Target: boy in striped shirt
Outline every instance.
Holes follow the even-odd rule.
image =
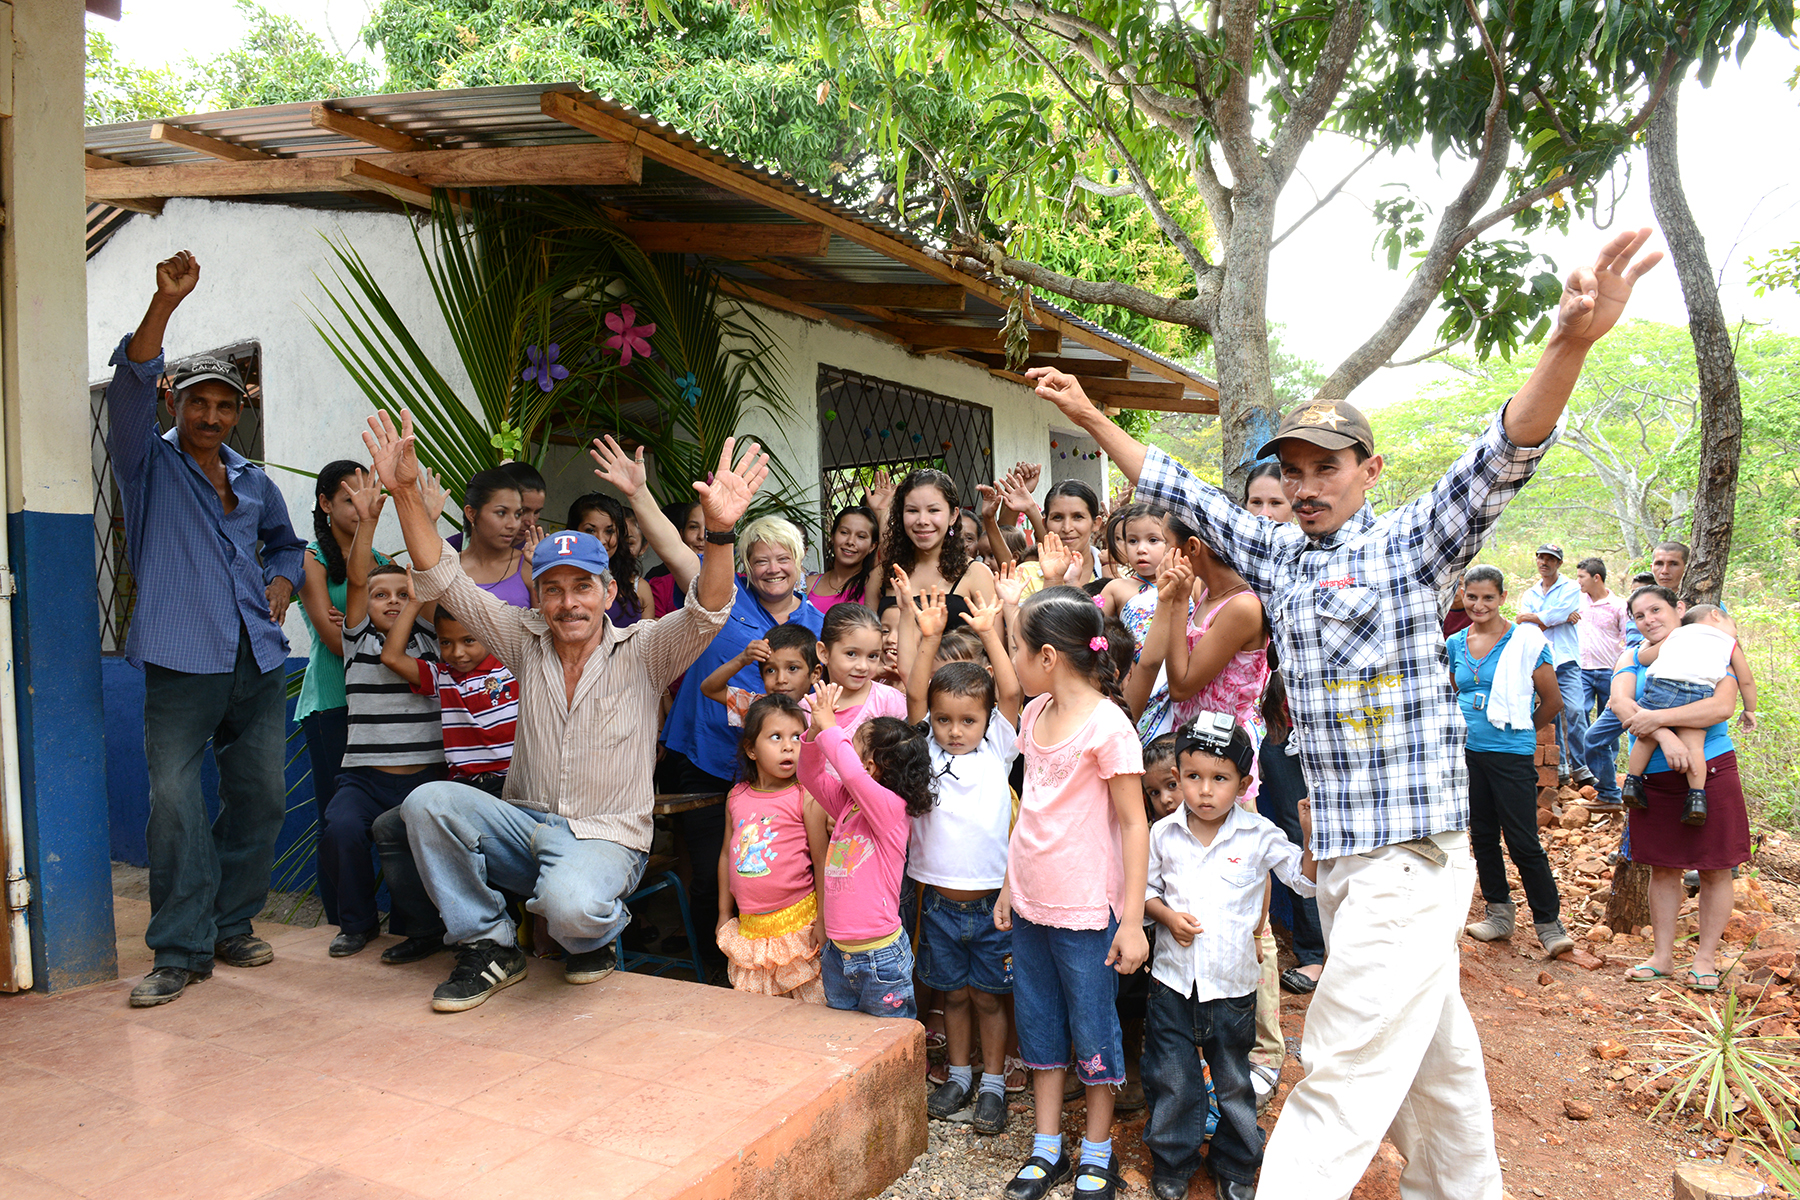
[[[499,798],[511,762],[519,704],[518,681],[472,630],[439,604],[434,616],[438,661],[411,653],[405,637],[392,635],[382,653],[383,665],[406,681],[417,695],[435,697],[440,707],[442,743],[450,779],[475,786]],[[390,931],[406,933],[406,939],[382,952],[383,963],[401,964],[419,961],[445,948],[443,922],[423,885],[408,841],[402,809],[395,807],[378,818],[373,830],[392,904]]]

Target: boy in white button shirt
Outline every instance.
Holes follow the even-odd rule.
[[[1177,732],[1176,754],[1182,806],[1151,828],[1145,914],[1158,923],[1142,1061],[1142,1079],[1150,1110],[1142,1137],[1153,1158],[1152,1193],[1165,1200],[1186,1196],[1205,1135],[1206,1085],[1194,1048],[1200,1048],[1210,1072],[1220,1114],[1207,1161],[1221,1200],[1252,1200],[1265,1137],[1258,1126],[1248,1055],[1255,1041],[1255,1005],[1259,974],[1258,929],[1265,913],[1270,870],[1301,897],[1315,895],[1315,863],[1271,822],[1239,804],[1249,786],[1254,747],[1249,734],[1227,714],[1205,712]],[[1300,818],[1306,842],[1312,840],[1309,804],[1301,801]]]

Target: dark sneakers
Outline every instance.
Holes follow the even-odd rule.
[[[384,950],[381,955],[381,960],[384,964],[399,965],[421,961],[447,948],[443,933],[428,936],[412,936]]]
[[[616,970],[618,963],[617,944],[614,940],[594,950],[577,954],[570,954],[565,961],[565,980],[572,984],[590,984],[605,978]]]
[[[190,983],[199,982],[210,978],[212,972],[210,968],[204,971],[196,971],[176,966],[166,966],[153,969],[130,993],[129,1002],[130,1007],[151,1007],[168,1003],[179,997]]]
[[[459,947],[456,965],[449,978],[434,991],[432,1009],[443,1012],[459,1012],[478,1006],[496,992],[524,979],[527,972],[527,957],[515,946],[502,946],[488,938]]]
[[[272,948],[267,942],[250,933],[232,936],[214,944],[214,954],[216,958],[231,966],[243,968],[255,967],[269,963],[274,957]]]
[[[371,935],[367,933],[358,933],[340,932],[328,946],[328,955],[335,958],[348,957],[357,954],[367,946]]]

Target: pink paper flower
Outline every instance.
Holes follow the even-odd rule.
[[[647,358],[652,356],[652,349],[648,339],[656,333],[656,325],[652,323],[637,326],[635,308],[629,304],[622,304],[618,312],[605,316],[605,323],[614,333],[605,339],[604,344],[619,354],[621,367],[629,364],[634,354]]]

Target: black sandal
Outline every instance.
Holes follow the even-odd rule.
[[[1309,994],[1315,991],[1318,985],[1316,981],[1296,967],[1288,969],[1281,974],[1279,981],[1282,987],[1291,993],[1298,994]]]
[[[1115,1155],[1110,1157],[1106,1166],[1089,1163],[1084,1163],[1074,1171],[1075,1186],[1074,1195],[1077,1200],[1111,1200],[1115,1196],[1119,1181],[1116,1171],[1117,1159]],[[1083,1190],[1080,1186],[1080,1180],[1084,1177],[1094,1177],[1103,1181],[1100,1188]]]
[[[1007,1184],[1004,1194],[1007,1200],[1040,1200],[1052,1189],[1070,1177],[1072,1163],[1066,1151],[1053,1163],[1039,1155],[1033,1154],[1021,1168],[1021,1172],[1035,1165],[1045,1173],[1037,1178],[1028,1178],[1018,1174]]]

